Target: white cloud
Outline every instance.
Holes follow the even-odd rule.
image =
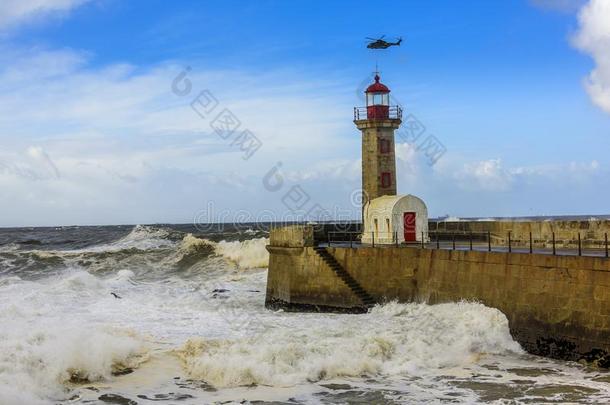
[[[579,49],[589,54],[594,60],[596,64],[594,69],[585,80],[585,87],[593,103],[608,113],[610,113],[610,1],[606,0],[590,0],[588,4],[581,9],[579,13],[579,30],[573,38],[574,45]]]
[[[596,159],[590,162],[571,162],[564,164],[557,164],[522,166],[506,167],[500,159],[490,159],[481,161],[463,163],[459,165],[446,166],[439,175],[456,180],[458,187],[468,191],[483,191],[487,192],[506,191],[516,192],[525,185],[546,185],[556,188],[580,186],[589,183],[604,170]]]
[[[87,53],[68,49],[10,48],[5,45],[0,51],[0,139],[3,149],[0,155],[0,225],[38,225],[191,221],[208,201],[213,201],[218,209],[282,212],[285,208],[281,201],[284,192],[294,184],[301,185],[311,197],[311,202],[327,207],[337,205],[350,208],[350,192],[360,187],[360,137],[349,118],[353,101],[345,91],[351,84],[329,73],[323,80],[295,71],[257,73],[195,69],[188,76],[194,87],[190,96],[179,97],[171,93],[171,83],[182,67],[168,62],[149,67],[120,64],[92,67]],[[466,158],[456,162],[449,152],[433,167],[428,166],[425,156],[410,144],[396,144],[399,192],[420,195],[427,199],[432,212],[448,213],[450,207],[465,207],[480,215],[501,215],[501,211],[480,212],[480,198],[487,198],[485,207],[495,208],[502,200],[499,194],[527,195],[526,190],[544,188],[549,193],[534,200],[543,206],[552,193],[561,194],[576,184],[585,184],[603,171],[598,162],[548,166],[506,167],[499,158],[473,162]],[[210,89],[220,102],[219,108],[229,108],[264,144],[251,160],[243,160],[239,150],[212,132],[208,120],[203,120],[188,105],[202,89]],[[262,176],[278,161],[282,161],[287,186],[281,192],[268,192],[261,184]],[[518,213],[526,197],[514,203],[511,213]]]
[[[349,118],[349,106],[336,102],[341,100],[340,83],[335,77],[322,82],[295,72],[272,72],[262,75],[231,71],[192,71],[189,77],[193,84],[192,94],[183,98],[171,93],[171,83],[183,67],[167,63],[145,69],[124,64],[117,64],[94,68],[89,65],[87,54],[70,50],[10,49],[0,59],[0,140],[4,148],[0,160],[0,211],[7,215],[0,219],[0,225],[177,221],[190,221],[197,210],[210,200],[227,209],[250,208],[256,198],[269,201],[258,204],[259,209],[279,203],[280,195],[268,195],[261,183],[262,176],[278,160],[282,160],[290,181],[314,182],[323,177],[331,182],[346,176],[353,178],[360,172],[345,157],[355,129]],[[219,101],[218,111],[228,107],[242,121],[242,129],[250,129],[264,144],[250,160],[242,159],[243,153],[228,140],[221,139],[210,129],[210,118],[202,119],[190,108],[190,103],[202,89],[210,89]],[[329,185],[327,197],[337,196],[340,190]]]
[[[395,147],[397,176],[403,179],[404,183],[410,184],[416,181],[417,177],[425,166],[422,163],[423,157],[414,144],[404,143],[396,143]]]
[[[476,189],[494,191],[504,191],[509,190],[514,180],[514,175],[511,171],[504,168],[500,159],[491,159],[488,160],[464,164],[460,171],[455,172],[455,177],[462,185],[465,189],[469,190]]]
[[[0,28],[7,27],[11,27],[24,22],[48,16],[52,14],[63,13],[67,12],[90,0],[2,0],[0,3]]]

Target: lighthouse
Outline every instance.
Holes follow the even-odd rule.
[[[397,195],[396,179],[395,146],[394,132],[401,125],[402,109],[398,106],[390,106],[390,89],[380,82],[379,74],[375,74],[374,82],[365,90],[366,107],[354,107],[354,123],[362,133],[362,175],[363,209],[370,200],[387,195]]]
[[[372,84],[365,91],[366,107],[354,107],[354,123],[362,134],[362,207],[363,231],[361,240],[362,244],[383,244],[420,243],[428,241],[428,215],[427,208],[423,200],[412,195],[397,195],[396,161],[394,131],[400,127],[402,120],[402,110],[400,106],[390,106],[390,89],[380,81],[378,72]]]

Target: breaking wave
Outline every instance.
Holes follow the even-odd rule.
[[[162,228],[137,225],[126,235],[114,241],[76,249],[61,250],[21,249],[15,244],[2,246],[0,250],[0,274],[8,274],[14,269],[18,269],[23,275],[35,277],[64,268],[84,268],[93,273],[115,272],[119,268],[129,269],[136,272],[144,268],[150,269],[159,274],[174,270],[181,271],[201,271],[213,265],[205,261],[212,256],[217,256],[240,269],[267,268],[269,255],[264,247],[268,244],[268,238],[258,238],[234,241],[215,241]],[[250,233],[245,232],[242,237],[253,237]]]
[[[82,316],[85,312],[80,304],[94,298],[98,300],[107,298],[107,286],[94,276],[85,272],[74,272],[44,284],[14,279],[9,283],[1,284],[0,327],[0,404],[26,404],[46,403],[43,399],[65,400],[67,384],[110,380],[114,374],[121,374],[139,367],[148,357],[147,344],[135,333],[128,329],[95,323],[95,319]],[[117,278],[130,277],[127,273],[118,273]]]
[[[3,275],[0,281],[0,404],[26,403],[31,404],[70,399],[70,385],[99,381],[111,381],[115,373],[119,375],[137,368],[148,359],[150,349],[146,339],[140,337],[130,325],[138,318],[138,325],[154,330],[162,326],[156,320],[165,311],[197,314],[210,309],[216,311],[216,300],[208,303],[211,285],[222,286],[213,280],[232,270],[267,266],[266,238],[216,242],[189,234],[172,232],[162,228],[136,226],[126,235],[113,241],[78,249],[64,250],[26,250],[15,245],[5,245],[0,253],[0,265]]]
[[[357,377],[369,375],[424,375],[428,370],[472,364],[485,354],[521,353],[520,347],[510,337],[507,318],[499,311],[477,303],[463,303],[438,305],[390,303],[373,309],[371,313],[360,316],[330,318],[333,322],[319,322],[302,327],[275,329],[240,340],[189,340],[179,352],[190,377],[204,380],[218,387],[232,387],[250,385],[286,386],[341,377]]]
[[[222,241],[216,244],[215,248],[215,252],[233,262],[241,269],[264,268],[268,267],[269,259],[269,255],[266,249],[266,245],[270,242],[268,238],[257,238],[243,241],[234,241],[232,242]]]
[[[235,264],[239,269],[267,268],[269,260],[269,255],[265,247],[269,242],[269,238],[257,238],[241,241],[226,241],[214,242],[207,239],[201,239],[196,237],[191,234],[187,234],[182,241],[178,251],[184,257],[188,257],[194,254],[204,252],[208,254],[212,252]]]
[[[265,231],[235,230],[197,234],[197,228],[179,225],[170,227],[150,226],[35,231],[23,230],[21,238],[4,237],[0,251],[0,404],[100,403],[112,399],[124,403],[162,401],[190,404],[209,403],[232,403],[239,400],[311,403],[387,403],[488,402],[508,392],[520,401],[541,403],[550,398],[557,401],[607,403],[610,396],[606,377],[567,365],[528,357],[510,337],[506,317],[497,310],[470,302],[435,305],[388,303],[358,315],[287,313],[264,309],[267,260]],[[476,390],[491,393],[493,397],[477,396]],[[542,394],[529,392],[538,389]]]
[[[172,237],[172,232],[167,229],[149,226],[137,225],[133,229],[128,235],[116,241],[110,243],[73,251],[74,253],[91,252],[112,252],[134,249],[144,251],[165,248],[173,246],[175,242]]]

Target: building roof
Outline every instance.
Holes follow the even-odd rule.
[[[372,84],[366,89],[365,93],[380,92],[385,93],[389,93],[390,91],[388,87],[381,83],[380,82],[380,78],[378,74],[376,74],[375,77],[375,83]]]
[[[422,208],[428,210],[423,200],[413,195],[407,194],[409,195],[387,195],[379,197],[369,201],[368,205],[367,210],[373,210],[379,212],[385,210],[392,210],[396,205],[405,200],[409,200]]]

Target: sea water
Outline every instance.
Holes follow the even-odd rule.
[[[244,403],[279,404],[531,403],[610,403],[610,374],[581,364],[550,360],[526,354],[510,336],[506,317],[499,311],[476,302],[447,303],[438,305],[387,303],[360,315],[344,314],[291,313],[267,310],[264,305],[268,256],[265,249],[268,233],[263,229],[202,230],[186,226],[121,226],[111,227],[0,229],[0,404],[56,404],[60,403],[129,404],[165,403],[172,404]]]

